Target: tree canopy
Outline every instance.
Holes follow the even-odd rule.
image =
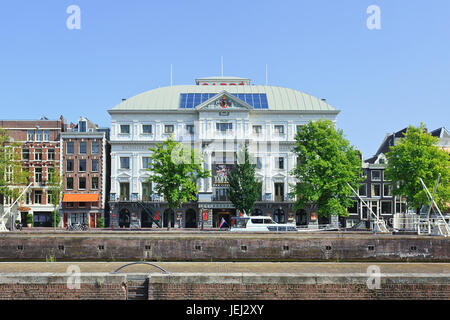
[[[23,169],[21,163],[21,144],[11,141],[9,134],[5,129],[0,128],[0,195],[7,197],[18,198],[20,191],[19,186],[27,184],[29,176],[29,172]]]
[[[450,157],[448,153],[438,147],[438,138],[437,138],[426,132],[425,125],[421,124],[419,127],[409,126],[404,137],[395,144],[386,155],[387,159],[387,167],[385,173],[387,179],[393,181],[393,195],[405,196],[409,207],[415,209],[418,214],[422,206],[429,203],[428,197],[420,181],[422,179],[432,194],[439,173],[441,174],[440,181],[437,190],[435,200],[441,210],[449,205],[450,193]]]
[[[201,178],[206,178],[210,176],[210,172],[201,167],[202,158],[199,152],[183,144],[174,141],[170,136],[167,140],[160,144],[157,144],[155,148],[149,148],[152,152],[152,167],[148,170],[152,172],[147,182],[155,182],[155,191],[160,195],[164,196],[165,201],[167,201],[170,209],[175,209],[180,207],[185,202],[196,200],[196,195],[198,192],[197,180]]]
[[[336,215],[343,216],[348,216],[347,208],[353,205],[353,194],[347,183],[357,191],[362,180],[361,173],[362,160],[359,152],[344,138],[343,131],[335,128],[334,124],[328,120],[320,120],[315,122],[310,121],[307,125],[302,126],[295,138],[296,142],[293,151],[297,158],[297,164],[291,173],[296,179],[297,183],[291,186],[290,197],[296,197],[295,210],[304,209],[309,213],[317,211],[319,215],[324,216]]]
[[[230,200],[237,209],[247,215],[248,215],[253,211],[255,202],[257,201],[261,194],[262,188],[262,183],[257,181],[255,177],[255,169],[256,165],[252,163],[247,147],[244,147],[238,157],[238,162],[231,171],[227,178],[229,184]]]

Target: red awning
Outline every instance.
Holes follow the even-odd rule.
[[[99,200],[99,194],[64,194],[63,201],[64,202],[98,202]]]

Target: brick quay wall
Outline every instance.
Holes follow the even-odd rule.
[[[334,233],[298,234],[235,234],[220,232],[201,232],[181,233],[163,232],[69,233],[56,233],[46,232],[22,233],[0,233],[0,261],[44,261],[48,260],[67,261],[233,261],[348,261],[421,262],[450,262],[450,239],[442,237],[401,235]]]
[[[69,288],[68,282],[74,283],[73,279],[69,279],[67,274],[16,274],[0,274],[0,300],[9,299],[58,299],[73,300],[96,299],[123,300],[127,299],[127,286],[138,285],[142,286],[144,295],[140,298],[151,300],[206,300],[210,299],[225,300],[246,300],[250,299],[273,300],[333,300],[337,299],[342,300],[348,299],[357,300],[409,299],[424,300],[433,299],[450,300],[450,274],[382,274],[378,288],[370,288],[367,284],[368,275],[364,274],[258,274],[251,273],[223,274],[214,273],[210,274],[143,274],[143,279],[141,283],[137,283],[133,280],[129,280],[127,274],[85,273],[80,275],[79,288]]]

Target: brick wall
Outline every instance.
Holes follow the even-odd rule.
[[[206,300],[210,299],[223,300],[250,300],[254,299],[263,300],[320,300],[349,299],[353,300],[394,299],[407,299],[426,300],[431,299],[450,300],[450,278],[448,274],[391,276],[382,277],[380,289],[369,289],[366,284],[367,276],[359,274],[352,275],[314,274],[248,274],[244,273],[236,274],[219,274],[148,274],[148,300]],[[0,274],[0,300],[9,299],[71,299],[122,300],[126,299],[126,291],[123,286],[127,281],[127,275],[95,274],[82,274],[80,289],[69,289],[66,284],[68,275],[58,274]]]
[[[69,236],[40,233],[38,237],[33,233],[27,234],[23,232],[0,238],[0,261],[29,260],[45,261],[47,256],[52,256],[57,260],[73,260],[84,261],[88,260],[105,261],[135,261],[144,259],[148,261],[288,261],[435,261],[450,262],[450,241],[443,237],[367,235],[357,237],[343,234],[314,236],[271,235],[246,237],[221,233],[204,233],[175,235],[170,233],[127,233],[123,232],[104,234],[93,237],[86,233]]]

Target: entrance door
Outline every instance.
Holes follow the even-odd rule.
[[[163,227],[168,227],[170,222],[170,226],[173,227],[174,227],[174,214],[173,210],[169,209],[166,209],[164,212],[163,217]]]
[[[284,183],[276,183],[274,184],[275,190],[275,202],[283,202],[284,200]]]
[[[27,218],[28,212],[22,212],[20,213],[21,215],[21,223],[23,227],[27,227]]]
[[[213,227],[215,228],[219,228],[222,220],[222,217],[226,222],[228,227],[232,226],[231,225],[231,217],[236,215],[236,209],[213,209]]]
[[[122,228],[122,227],[129,228],[130,226],[130,211],[129,213],[128,209],[122,209],[119,214],[119,227]]]
[[[128,183],[120,183],[120,201],[129,201],[130,197],[130,184]]]
[[[197,228],[197,222],[196,211],[192,209],[190,209],[186,211],[186,219],[185,228]]]

